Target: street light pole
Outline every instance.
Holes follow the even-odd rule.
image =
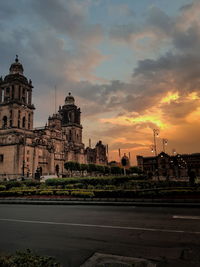
[[[158,181],[160,180],[159,177],[159,168],[158,163],[157,150],[156,137],[158,137],[159,133],[159,129],[153,129],[153,137],[154,141],[153,139],[154,143],[154,150],[155,154],[156,166],[157,177]]]
[[[163,138],[162,141],[163,151],[165,154],[165,147],[168,143],[168,140]]]
[[[157,150],[156,137],[158,137],[159,133],[159,130],[157,129],[153,129],[153,133],[154,145],[154,150],[156,158],[157,156]]]

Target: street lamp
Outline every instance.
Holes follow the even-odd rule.
[[[150,148],[152,153],[154,153],[155,148],[153,144],[150,146]]]
[[[163,138],[162,141],[163,151],[165,154],[165,147],[167,146],[168,142],[168,140]]]

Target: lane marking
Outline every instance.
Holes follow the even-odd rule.
[[[26,220],[10,219],[6,218],[4,219],[0,219],[0,221],[14,222],[23,223],[42,224],[56,225],[73,226],[84,227],[103,228],[111,229],[126,230],[134,230],[145,231],[158,232],[177,233],[197,234],[200,235],[200,232],[196,231],[192,232],[193,231],[175,230],[154,228],[150,228],[132,227],[120,226],[102,225],[88,224],[70,223],[53,222],[47,221],[40,221]]]
[[[187,219],[196,220],[200,220],[200,216],[189,216],[179,215],[175,215],[171,217],[174,219]]]

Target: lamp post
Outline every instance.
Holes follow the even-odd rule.
[[[163,151],[165,154],[165,147],[167,146],[168,142],[168,140],[164,138],[162,140]]]
[[[155,156],[157,156],[157,150],[156,137],[160,136],[159,135],[159,129],[153,129],[153,133],[154,147]]]
[[[157,150],[156,137],[160,136],[159,135],[159,129],[153,129],[153,134],[154,148],[155,155],[156,165],[156,170],[158,182],[160,180],[159,177],[159,168],[158,163]]]

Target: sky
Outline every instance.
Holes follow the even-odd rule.
[[[47,121],[49,115],[55,113],[55,85],[57,90],[56,107],[63,105],[66,95],[71,92],[82,112],[83,138],[86,147],[90,137],[94,146],[99,139],[109,146],[109,160],[119,160],[118,149],[120,148],[122,154],[130,152],[132,164],[136,164],[135,155],[152,156],[151,147],[153,140],[153,129],[159,129],[159,136],[157,140],[158,152],[162,152],[162,138],[168,139],[168,144],[165,149],[171,155],[173,148],[179,153],[193,153],[200,152],[200,47],[200,0],[194,0],[69,0],[0,0],[0,72],[2,76],[6,74],[17,53],[23,66],[25,76],[32,79],[34,87],[33,96],[33,102],[36,108],[34,122],[35,126],[43,126]]]

